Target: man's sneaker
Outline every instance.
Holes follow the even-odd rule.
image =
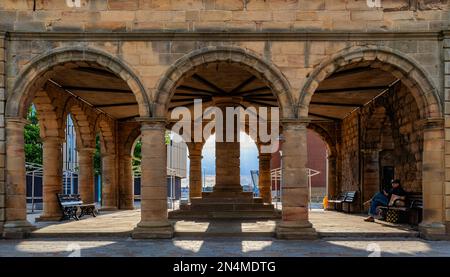
[[[375,222],[375,221],[373,217],[369,217],[363,220],[366,222]]]

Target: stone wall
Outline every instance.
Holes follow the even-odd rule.
[[[445,136],[445,185],[444,189],[445,201],[445,218],[447,222],[447,229],[450,230],[450,35],[448,32],[444,41],[444,62],[445,70],[444,68],[445,77],[444,81],[445,85],[445,129],[446,127]]]
[[[422,160],[423,142],[422,123],[417,105],[412,95],[404,85],[398,83],[393,89],[364,107],[360,110],[351,114],[342,121],[342,128],[340,149],[341,169],[338,173],[341,180],[340,191],[353,190],[360,190],[360,182],[363,182],[361,193],[364,201],[369,200],[375,192],[379,191],[381,179],[380,172],[383,160],[389,159],[394,167],[395,177],[400,179],[405,190],[413,192],[422,192]],[[393,157],[386,157],[386,152]],[[359,132],[358,123],[361,127]]]
[[[5,61],[6,57],[5,52],[5,38],[4,33],[0,33],[0,233],[2,233],[2,223],[5,219],[5,209],[4,211],[5,203],[5,169],[6,147],[5,120],[4,112],[5,110],[5,99],[6,101],[5,92]]]
[[[422,192],[422,162],[423,140],[422,126],[423,122],[421,122],[418,108],[414,99],[405,86],[401,85],[395,88],[395,92],[389,97],[387,97],[387,108],[390,119],[391,117],[392,134],[394,141],[394,146],[395,177],[401,180],[403,185],[406,190],[414,192]]]
[[[360,186],[359,183],[359,168],[359,132],[358,113],[354,112],[342,121],[341,134],[340,152],[341,166],[340,175],[341,175],[339,188],[341,192],[342,191],[354,190],[358,191]]]
[[[112,31],[116,32],[137,31],[241,31],[269,31],[290,30],[294,31],[329,30],[354,30],[367,31],[406,30],[417,31],[442,29],[448,26],[448,0],[381,0],[382,5],[379,9],[369,7],[366,0],[169,0],[82,0],[79,8],[68,6],[65,0],[41,0],[37,1],[27,0],[5,0],[0,2],[0,29],[19,31]]]

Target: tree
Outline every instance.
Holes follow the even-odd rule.
[[[40,135],[40,129],[36,111],[35,107],[32,105],[29,110],[27,116],[27,120],[31,123],[26,125],[25,124],[24,135],[25,144],[24,146],[25,154],[25,158],[26,162],[38,164],[42,164],[42,158],[43,154],[42,145],[42,141]]]

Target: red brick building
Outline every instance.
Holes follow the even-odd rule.
[[[318,200],[326,194],[327,176],[327,147],[325,143],[318,134],[311,130],[308,130],[307,137],[308,142],[307,143],[308,159],[307,168],[319,171],[321,173],[311,178],[312,193],[312,197]],[[281,153],[277,152],[272,155],[271,164],[271,169],[275,169],[281,167],[280,160],[280,154]]]

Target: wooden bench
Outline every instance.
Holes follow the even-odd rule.
[[[79,194],[57,194],[58,201],[62,212],[62,216],[60,220],[70,219],[73,218],[76,220],[78,220],[85,215],[91,215],[96,218],[97,212],[94,203],[88,204],[84,204]],[[80,210],[79,216],[78,214],[78,210]]]
[[[398,206],[397,203],[401,199],[397,199],[392,206],[379,206],[378,208],[382,210],[383,218],[386,219],[386,216],[389,210],[399,211],[403,216],[399,221],[404,221],[404,216],[407,216],[406,220],[409,224],[413,225],[417,225],[421,222],[422,218],[423,202],[422,193],[408,193],[405,198],[405,206]]]
[[[350,213],[351,205],[351,204],[355,202],[356,198],[357,191],[346,191],[341,193],[340,192],[339,196],[335,199],[328,200],[329,203],[334,203],[335,209],[335,210],[339,211],[343,211],[343,204],[346,203],[347,203],[347,212]],[[340,209],[337,208],[340,206]]]

